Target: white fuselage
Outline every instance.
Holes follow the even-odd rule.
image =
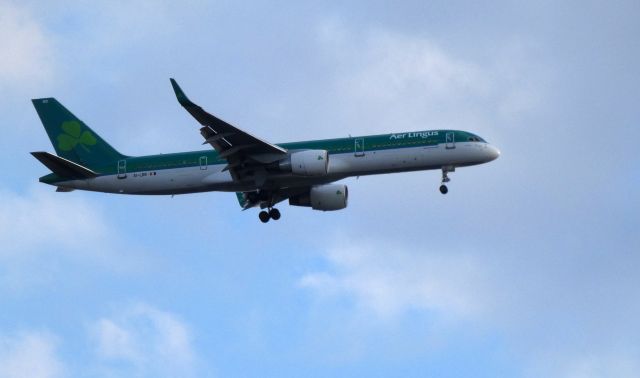
[[[454,148],[449,148],[443,143],[438,145],[367,151],[359,154],[353,152],[333,153],[329,155],[328,174],[323,176],[302,176],[284,172],[269,173],[265,183],[285,187],[310,186],[332,182],[346,177],[376,174],[459,167],[480,164],[493,160],[500,154],[495,147],[483,142],[457,142]],[[178,194],[211,191],[241,192],[259,189],[264,186],[253,183],[238,183],[233,180],[229,170],[224,170],[227,164],[213,164],[190,167],[161,169],[152,171],[133,171],[119,174],[105,175],[83,180],[71,180],[55,184],[64,188],[124,194]]]

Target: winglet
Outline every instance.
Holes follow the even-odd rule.
[[[170,78],[171,83],[176,96],[179,103],[184,107],[196,105],[194,103],[190,101],[178,84],[173,78]]]

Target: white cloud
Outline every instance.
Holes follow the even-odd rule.
[[[456,97],[466,94],[481,94],[488,84],[483,76],[480,68],[472,63],[456,59],[429,40],[385,33],[376,33],[368,38],[362,57],[364,64],[353,77],[345,83],[345,89],[352,91],[354,96],[378,99],[385,102],[404,101],[417,93],[422,100]]]
[[[30,331],[11,337],[6,337],[0,336],[0,377],[5,378],[17,378],[21,377],[40,378],[51,378],[63,376],[65,369],[63,364],[56,355],[55,351],[56,347],[55,338],[51,335],[47,333]]]
[[[112,318],[101,318],[91,326],[91,333],[96,343],[96,353],[105,364],[106,368],[113,370],[123,369],[122,373],[133,373],[144,376],[189,376],[193,374],[195,367],[195,358],[191,342],[191,333],[188,326],[175,315],[142,303],[139,303],[128,307],[121,313]]]
[[[0,246],[0,279],[4,288],[17,289],[35,284],[41,284],[51,279],[58,274],[63,274],[68,278],[69,271],[62,273],[56,271],[59,261],[72,262],[93,265],[117,271],[139,270],[144,265],[139,262],[146,259],[136,245],[123,240],[117,229],[110,224],[99,204],[87,200],[85,196],[75,193],[57,193],[50,187],[40,184],[24,194],[20,194],[0,188]]]
[[[109,359],[122,359],[132,361],[137,361],[141,359],[137,352],[137,347],[131,333],[115,322],[110,319],[102,318],[95,325],[95,333],[97,336],[98,346],[98,350],[101,357]]]
[[[43,187],[32,188],[29,193],[22,195],[3,190],[0,191],[0,196],[4,199],[0,204],[0,242],[4,247],[0,252],[0,258],[20,257],[25,251],[40,250],[43,254],[42,247],[55,247],[59,250],[72,249],[83,249],[108,235],[108,227],[96,206],[89,203],[82,198],[64,193],[55,193],[53,187]]]
[[[640,362],[637,351],[626,351],[619,353],[613,353],[609,351],[602,351],[599,353],[587,353],[580,356],[570,352],[551,355],[537,356],[539,361],[546,362],[530,368],[527,373],[532,377],[548,376],[553,377],[578,378],[606,378],[610,377],[623,378],[631,378],[638,377],[640,372]]]
[[[433,326],[450,325],[459,330],[472,324],[474,329],[490,329],[501,335],[512,354],[524,361],[523,371],[525,376],[570,377],[635,377],[640,373],[640,345],[635,337],[640,325],[635,314],[639,311],[632,294],[623,295],[629,277],[621,278],[628,270],[602,263],[598,270],[584,262],[557,259],[561,251],[553,251],[551,258],[542,253],[530,257],[525,254],[508,257],[506,251],[497,256],[483,246],[465,248],[448,248],[433,242],[428,248],[418,244],[406,245],[401,241],[383,238],[340,238],[323,255],[328,263],[327,269],[308,273],[300,278],[299,285],[311,291],[321,303],[323,316],[349,311],[351,319],[341,316],[346,332],[352,335],[368,335],[373,327],[397,327],[406,316],[426,315]],[[618,271],[618,276],[604,280],[598,279],[597,289],[593,287],[593,277]],[[590,271],[592,275],[584,277],[578,271]],[[436,329],[446,333],[450,326]],[[355,324],[359,327],[357,333],[350,329]],[[371,319],[384,321],[371,323]]]
[[[419,309],[436,312],[445,316],[467,317],[483,312],[485,307],[489,305],[486,295],[487,287],[487,273],[481,263],[468,254],[420,253],[411,253],[403,247],[386,241],[379,241],[375,244],[346,242],[341,243],[329,250],[326,257],[333,267],[334,273],[318,272],[305,275],[300,281],[300,285],[315,290],[323,296],[343,295],[352,296],[358,305],[368,309],[383,318],[388,318],[412,309]]]
[[[526,43],[512,40],[499,41],[494,60],[479,62],[459,57],[430,37],[409,35],[382,30],[375,30],[357,34],[338,20],[330,19],[319,24],[317,32],[318,39],[325,55],[336,69],[334,90],[338,94],[339,102],[334,108],[341,109],[346,119],[345,123],[365,125],[368,132],[388,132],[390,127],[397,130],[435,128],[451,128],[476,129],[490,126],[497,115],[510,122],[528,114],[538,106],[542,96],[545,71],[540,65],[533,67]]]
[[[94,345],[98,358],[73,362],[85,372],[78,375],[84,376],[88,370],[100,376],[115,376],[184,377],[193,376],[195,371],[195,357],[191,343],[191,333],[188,326],[175,315],[143,303],[127,306],[116,317],[99,319],[90,326],[90,338]],[[39,378],[53,378],[67,376],[70,372],[65,363],[57,354],[57,337],[49,333],[31,330],[10,336],[0,334],[0,378],[28,377]]]
[[[77,19],[74,28],[83,34],[66,39],[67,47],[73,51],[79,46],[73,45],[78,43],[84,48],[83,53],[96,60],[114,54],[118,55],[132,46],[143,44],[155,44],[160,43],[179,27],[185,14],[190,14],[193,10],[193,4],[167,1],[142,0],[133,2],[123,1],[103,1],[87,3],[83,1],[73,1],[70,6],[74,7],[74,15]],[[60,10],[58,4],[52,4],[51,12],[58,14]]]
[[[3,0],[0,4],[0,48],[2,52],[2,59],[0,59],[0,84],[13,90],[18,88],[27,89],[41,87],[50,83],[56,68],[53,40],[26,7],[17,5]]]
[[[540,57],[536,57],[530,50],[537,50],[523,39],[514,38],[505,42],[497,54],[490,73],[495,85],[495,95],[497,107],[497,115],[507,121],[517,121],[523,115],[530,114],[545,107],[543,97],[548,96],[549,89],[548,85],[553,75],[548,65],[540,61]]]

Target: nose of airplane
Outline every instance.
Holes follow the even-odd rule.
[[[497,159],[500,155],[500,150],[494,146],[493,145],[489,145],[487,150],[487,154],[489,161],[491,161]]]

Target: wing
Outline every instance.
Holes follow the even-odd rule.
[[[286,157],[287,150],[276,145],[269,143],[235,127],[224,121],[210,114],[188,99],[175,80],[171,78],[171,83],[179,103],[202,125],[200,131],[205,140],[204,144],[208,143],[219,153],[219,157],[227,160],[229,165],[224,169],[229,169],[234,179],[238,181],[255,172],[261,166]]]

